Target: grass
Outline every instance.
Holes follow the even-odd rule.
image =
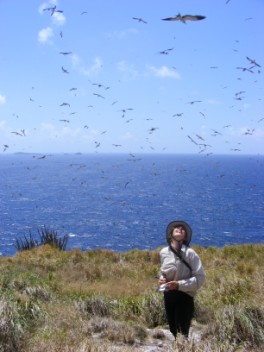
[[[159,249],[148,251],[134,250],[122,253],[117,253],[103,249],[83,252],[79,250],[63,251],[58,247],[46,244],[34,246],[30,249],[19,251],[14,257],[0,257],[0,352],[19,351],[23,352],[52,351],[60,352],[65,351],[115,351],[115,346],[119,346],[119,351],[136,351],[136,346],[147,340],[151,330],[153,338],[161,341],[163,336],[161,328],[168,328],[164,313],[162,294],[156,291],[159,266]],[[184,341],[180,336],[175,343],[171,343],[171,351],[260,351],[264,343],[264,262],[263,245],[241,245],[221,248],[209,247],[195,247],[202,260],[206,273],[206,283],[200,290],[196,298],[196,314],[192,325],[200,330],[200,342]]]

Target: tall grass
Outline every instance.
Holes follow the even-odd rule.
[[[83,252],[79,250],[62,251],[56,246],[46,244],[34,246],[28,251],[21,250],[13,257],[0,257],[0,352],[75,351],[114,351],[117,345],[120,351],[137,351],[138,347],[151,337],[154,342],[165,338],[161,328],[168,329],[163,304],[163,294],[156,292],[159,266],[159,249],[151,251],[143,251],[135,250],[123,253],[117,253],[103,249]],[[186,341],[179,337],[175,343],[171,343],[167,351],[206,351],[210,352],[223,351],[261,351],[264,344],[264,264],[263,245],[244,245],[220,248],[210,247],[196,247],[204,265],[206,273],[206,283],[197,294],[195,302],[196,311],[192,326],[199,334],[199,341]]]
[[[59,238],[57,232],[44,226],[45,227],[38,228],[37,230],[39,238],[39,241],[33,237],[33,236],[30,230],[29,235],[28,237],[24,235],[23,239],[16,239],[15,244],[17,251],[21,251],[28,250],[32,249],[37,246],[42,246],[46,244],[48,244],[55,247],[60,249],[61,250],[65,250],[67,245],[68,239],[68,235],[64,235],[63,237]]]

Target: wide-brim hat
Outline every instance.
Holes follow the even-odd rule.
[[[178,226],[183,226],[185,229],[186,233],[186,237],[183,243],[188,246],[191,241],[192,237],[192,229],[185,221],[177,220],[169,223],[166,229],[166,238],[169,245],[170,243],[172,238],[171,235],[172,229],[173,229]]]

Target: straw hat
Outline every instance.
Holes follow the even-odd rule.
[[[173,221],[168,224],[166,231],[166,237],[168,244],[170,244],[172,239],[172,231],[175,227],[180,226],[184,227],[184,228],[186,232],[186,237],[183,243],[188,246],[191,241],[192,237],[192,231],[191,227],[184,221],[178,220],[177,221]]]

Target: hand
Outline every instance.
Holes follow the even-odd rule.
[[[178,290],[179,287],[179,283],[176,281],[171,281],[167,283],[166,289],[169,290]]]
[[[161,275],[159,278],[159,285],[162,285],[166,283],[167,281],[165,277]]]

